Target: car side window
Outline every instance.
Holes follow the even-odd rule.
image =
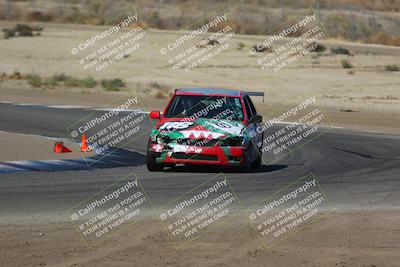
[[[253,114],[250,107],[248,100],[248,96],[245,96],[244,99],[245,106],[248,119],[251,119],[253,115]]]

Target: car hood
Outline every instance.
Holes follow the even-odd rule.
[[[196,139],[224,139],[229,137],[242,136],[246,126],[239,121],[225,120],[219,120],[200,118],[196,120],[191,121],[178,118],[177,120],[173,119],[170,119],[159,124],[157,128],[153,132],[153,134],[160,134],[163,136],[167,136],[173,139],[183,138]]]

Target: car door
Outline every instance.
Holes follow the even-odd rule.
[[[252,161],[258,156],[257,145],[260,140],[261,139],[259,134],[255,134],[257,133],[257,129],[258,123],[250,123],[250,121],[256,114],[257,116],[257,112],[249,96],[245,95],[244,100],[248,121],[249,119],[248,131],[251,141],[253,145],[252,147],[254,148],[249,154],[251,158]]]
[[[262,153],[262,151],[264,140],[264,134],[262,133],[258,133],[256,129],[258,128],[258,127],[262,122],[258,123],[255,123],[254,126],[255,134],[254,139],[255,143],[254,143],[258,150],[257,153]],[[259,115],[257,112],[255,107],[250,97],[248,97],[248,102],[253,115],[253,116],[258,115]]]

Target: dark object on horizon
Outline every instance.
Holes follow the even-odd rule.
[[[19,36],[26,37],[38,36],[43,29],[42,27],[36,27],[38,26],[32,27],[28,26],[30,25],[24,24],[18,24],[12,29],[3,29],[4,37],[6,39]]]
[[[209,45],[211,46],[220,45],[219,41],[214,39],[203,39],[203,40],[199,42],[196,46],[198,48],[203,48]]]
[[[344,112],[358,112],[358,110],[354,109],[355,110],[351,109],[342,109],[339,111]]]
[[[339,47],[332,47],[331,49],[331,53],[334,54],[352,55],[349,50],[343,47],[337,46]]]
[[[308,46],[313,48],[309,51],[312,52],[314,52],[321,53],[325,51],[326,51],[326,47],[325,46],[321,44],[316,42],[313,42]]]
[[[219,45],[220,44],[218,40],[210,39],[207,44],[209,45],[216,46],[214,45]]]
[[[255,45],[251,48],[253,48],[255,52],[260,52],[258,53],[265,52],[272,52],[272,48],[269,47],[264,45]]]

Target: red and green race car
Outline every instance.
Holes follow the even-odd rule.
[[[150,118],[159,120],[151,131],[148,145],[146,159],[146,164],[149,171],[161,171],[164,167],[179,164],[189,165],[193,164],[227,166],[233,166],[244,171],[260,168],[262,162],[261,153],[261,148],[256,146],[263,140],[262,135],[255,134],[258,123],[262,123],[262,118],[257,112],[249,95],[263,95],[263,93],[253,93],[228,89],[194,88],[181,88],[176,90],[162,114],[158,111],[150,111]]]

